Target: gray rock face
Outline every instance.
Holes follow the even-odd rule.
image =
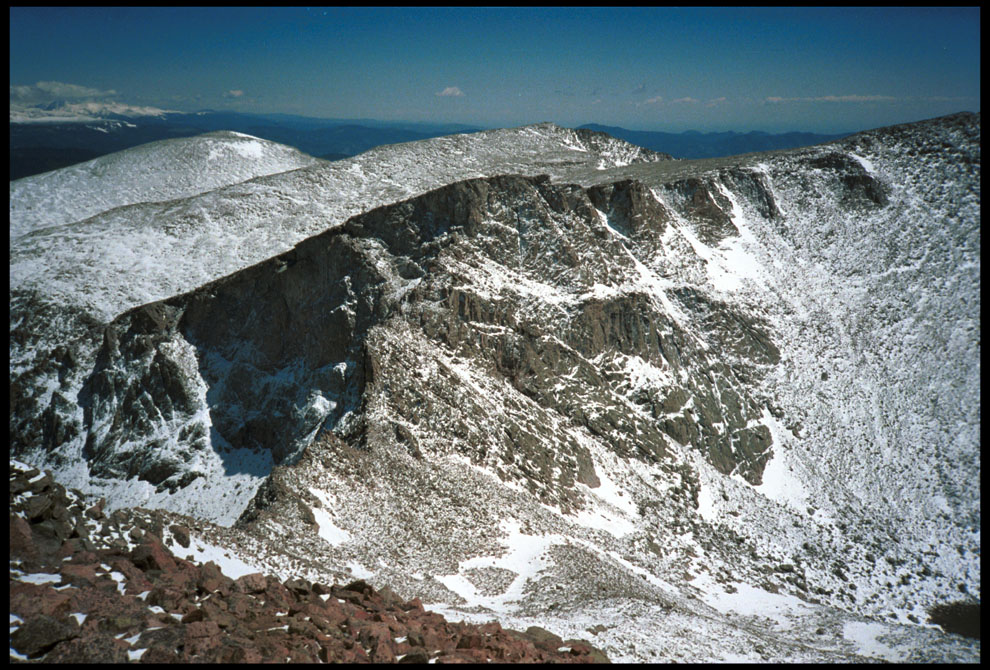
[[[274,464],[291,463],[317,430],[332,430],[360,445],[372,419],[362,411],[374,397],[386,403],[396,438],[421,455],[430,443],[451,445],[477,463],[500,462],[509,479],[519,479],[546,499],[573,506],[572,482],[598,483],[587,451],[561,431],[548,432],[534,416],[496,420],[484,406],[448,394],[442,376],[416,379],[422,365],[404,361],[403,339],[411,336],[489,369],[552,416],[610,439],[622,458],[664,459],[670,439],[699,448],[725,474],[736,470],[757,484],[771,448],[770,434],[745,428],[759,413],[759,401],[733,378],[733,370],[749,379],[780,359],[763,323],[688,289],[671,294],[685,309],[696,312],[718,346],[734,356],[731,365],[699,347],[656,299],[641,290],[589,296],[597,282],[634,282],[637,271],[635,258],[620,251],[628,239],[662,236],[663,208],[644,185],[627,181],[589,189],[551,184],[547,178],[498,177],[457,183],[397,205],[380,208],[303,242],[293,250],[177,298],[132,310],[108,326],[83,392],[87,440],[83,453],[98,476],[135,477],[169,489],[188,485],[198,474],[182,466],[182,454],[227,447],[270,452]],[[602,358],[638,361],[691,381],[666,390],[694,406],[670,417],[660,388],[640,393],[629,407],[617,366],[592,363]],[[559,313],[551,315],[525,295],[489,283],[513,276],[558,296]],[[213,425],[189,425],[177,434],[178,452],[155,449],[156,438],[205,409]],[[494,436],[477,431],[479,424],[501,423]],[[362,419],[361,428],[342,421],[344,415]],[[144,449],[128,446],[146,440]]]

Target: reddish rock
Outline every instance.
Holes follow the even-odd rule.
[[[398,663],[428,663],[430,658],[428,653],[423,648],[414,648],[402,657],[398,659]]]
[[[263,659],[260,653],[252,647],[235,643],[233,644],[224,644],[218,651],[216,658],[217,662],[222,663],[261,663]]]
[[[27,620],[16,629],[10,636],[10,647],[32,659],[47,652],[60,642],[74,638],[79,634],[79,627],[75,619],[70,617],[56,618],[45,615],[36,615]]]
[[[184,548],[188,548],[190,545],[190,535],[189,528],[176,524],[170,526],[169,529],[177,543]]]
[[[69,563],[80,564],[99,563],[101,558],[92,550],[84,549],[73,554],[68,562]]]
[[[211,561],[200,566],[197,586],[203,593],[211,593],[218,592],[223,596],[229,596],[233,591],[233,580],[223,575],[219,567]]]
[[[183,661],[178,654],[177,649],[168,647],[161,645],[154,645],[147,648],[139,661],[144,664],[154,664],[177,663]]]
[[[437,633],[438,632],[431,628],[429,629],[424,629],[422,632],[423,647],[430,651],[441,649],[445,647],[451,647],[453,646]]]
[[[187,594],[191,597],[195,594],[199,577],[199,572],[196,566],[177,564],[173,568],[163,573],[156,582],[156,586],[167,588],[182,592]]]
[[[126,583],[125,587],[126,593],[136,595],[145,591],[150,591],[153,587],[152,583],[145,577],[145,573],[126,558],[120,557],[116,557],[111,560],[110,564],[112,569],[124,575]]]
[[[39,552],[33,537],[30,526],[26,520],[21,517],[11,513],[9,517],[10,524],[9,529],[10,559],[20,559],[34,561],[40,558]]]
[[[31,617],[38,615],[45,615],[57,618],[67,615],[70,611],[69,602],[74,589],[69,589],[57,591],[49,584],[36,584],[24,582],[11,582],[9,589],[9,601],[10,613],[19,615],[25,621]]]
[[[167,612],[176,612],[189,609],[190,602],[183,592],[164,587],[155,586],[148,595],[146,601],[148,605],[156,605],[162,608]]]
[[[113,615],[135,615],[145,613],[147,604],[132,597],[122,597],[115,588],[111,591],[104,591],[94,588],[84,588],[80,589],[69,589],[63,592],[71,594],[68,603],[69,612],[79,612],[102,617]]]
[[[215,622],[199,620],[188,624],[185,628],[186,638],[197,638],[201,637],[214,636],[219,634],[219,629]]]
[[[374,643],[368,652],[371,662],[376,663],[396,663],[396,656],[391,647],[390,641],[380,641]]]
[[[47,663],[124,663],[128,662],[126,642],[114,639],[112,635],[104,633],[94,633],[58,644],[43,660]]]
[[[370,621],[372,615],[366,611],[362,609],[356,609],[351,612],[350,617],[351,619],[359,621]]]
[[[186,660],[207,655],[220,646],[220,630],[217,624],[211,621],[196,621],[185,626],[185,635],[183,656]]]
[[[130,555],[130,559],[134,565],[143,570],[155,570],[170,571],[176,568],[175,560],[168,551],[152,534],[148,533],[141,544],[134,548]]]
[[[70,584],[77,587],[90,586],[94,584],[97,580],[96,572],[101,569],[99,564],[72,564],[70,563],[62,566],[61,570],[62,580],[62,584]]]
[[[104,519],[104,510],[106,503],[106,499],[101,497],[98,502],[93,505],[85,511],[85,515],[91,519],[96,520]]]
[[[282,663],[289,656],[288,649],[285,645],[268,638],[261,638],[258,642],[257,650],[264,662],[273,662]]]
[[[253,573],[244,575],[235,580],[235,584],[242,593],[256,593],[263,592],[267,586],[267,582],[264,576],[260,573]]]
[[[269,576],[264,592],[264,597],[266,604],[286,611],[295,601],[295,596],[280,582],[274,577]]]

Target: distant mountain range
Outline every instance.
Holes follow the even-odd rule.
[[[413,141],[451,134],[477,132],[482,128],[466,125],[384,121],[364,118],[348,119],[325,119],[287,114],[255,114],[210,110],[188,113],[113,103],[71,103],[60,101],[36,107],[12,107],[10,111],[10,180],[16,179],[68,166],[103,155],[154,141],[192,136],[220,130],[235,131],[294,147],[315,157],[336,160],[356,155],[377,146]],[[653,131],[639,131],[597,124],[586,124],[580,128],[603,132],[636,145],[684,159],[720,157],[762,151],[798,148],[839,139],[849,134],[830,135],[802,132],[771,134],[757,131],[706,133],[687,131],[679,134]]]
[[[11,110],[10,127],[10,180],[16,179],[68,166],[100,156],[154,141],[193,136],[220,130],[236,131],[294,147],[315,157],[336,160],[361,153],[376,146],[412,141],[461,132],[477,132],[478,128],[457,124],[439,124],[388,122],[365,119],[322,119],[282,114],[260,115],[208,110],[192,113],[183,113],[154,110],[155,114],[135,115],[122,108],[95,109],[69,105],[54,107]]]
[[[670,154],[676,158],[691,159],[723,157],[761,151],[769,151],[804,147],[840,139],[851,134],[820,134],[805,132],[793,132],[774,134],[757,131],[742,133],[732,131],[707,133],[690,130],[679,134],[653,131],[636,131],[618,127],[595,124],[585,124],[581,128],[603,132],[636,145],[656,151]]]
[[[113,103],[73,103],[59,101],[41,106],[29,107],[16,106],[10,108],[10,180],[17,179],[83,162],[103,155],[154,141],[193,136],[212,131],[229,130],[292,146],[312,156],[329,160],[337,160],[356,155],[377,146],[413,141],[451,134],[478,132],[481,128],[462,124],[384,121],[366,118],[326,119],[287,114],[256,114],[211,110],[188,113]],[[733,132],[707,133],[688,131],[679,134],[653,131],[639,131],[597,124],[585,124],[582,128],[603,132],[636,145],[680,158],[711,158],[763,151],[803,147],[839,139],[848,134],[829,135],[801,132],[772,134],[755,131],[746,133]]]

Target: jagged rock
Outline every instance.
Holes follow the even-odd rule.
[[[79,634],[79,626],[74,619],[67,617],[57,619],[47,615],[41,614],[28,619],[11,634],[11,647],[30,658],[34,658],[45,653],[60,642],[74,638]]]
[[[99,520],[103,519],[103,512],[106,502],[105,498],[101,497],[99,501],[86,510],[85,514],[90,518],[94,520]]]
[[[29,524],[26,520],[19,516],[11,513],[9,519],[9,548],[11,558],[17,558],[29,561],[33,561],[38,560],[40,556],[39,551],[34,541],[34,537]]]
[[[171,525],[169,528],[173,536],[180,546],[184,548],[188,548],[190,544],[190,537],[189,530],[183,526],[177,525]]]
[[[263,592],[267,586],[267,581],[264,575],[260,573],[252,573],[237,578],[234,583],[243,593],[256,593]]]
[[[538,647],[551,651],[555,651],[563,645],[563,640],[558,636],[538,626],[530,626],[525,632],[526,636],[533,640]]]
[[[145,540],[131,551],[130,558],[134,565],[144,570],[173,570],[176,565],[174,560],[166,548],[154,536],[146,535],[142,537]]]
[[[428,663],[430,658],[429,654],[423,648],[416,648],[411,650],[400,658],[399,658],[397,662],[402,663]]]
[[[97,633],[91,633],[59,644],[43,659],[47,663],[71,663],[75,664],[84,663],[88,664],[125,663],[129,660],[127,653],[127,643],[116,639],[111,634]]]

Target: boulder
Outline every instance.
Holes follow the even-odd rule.
[[[113,663],[125,663],[129,661],[125,642],[116,639],[108,633],[94,633],[60,643],[44,658],[46,663],[96,664]]]
[[[46,615],[37,615],[24,622],[10,637],[10,643],[12,648],[30,658],[35,658],[52,649],[56,644],[76,637],[79,633],[79,626],[75,619],[68,617],[56,618]]]
[[[190,531],[186,527],[176,524],[169,526],[169,529],[178,544],[184,548],[188,548],[190,545]]]
[[[130,555],[130,559],[135,566],[144,570],[150,569],[167,571],[175,569],[176,563],[169,551],[153,535],[145,534],[143,543],[134,548]]]
[[[563,645],[563,640],[558,636],[538,626],[531,626],[525,631],[525,635],[539,648],[554,652]]]
[[[252,573],[242,576],[235,580],[235,584],[240,591],[247,594],[263,592],[267,586],[267,582],[264,575],[260,573]]]
[[[40,558],[39,552],[34,540],[30,525],[25,519],[15,514],[11,513],[9,517],[9,540],[10,558],[34,561]]]

